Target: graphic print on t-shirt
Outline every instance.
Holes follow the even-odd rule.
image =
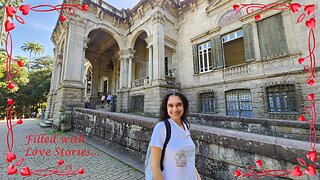
[[[176,160],[176,165],[179,167],[184,167],[186,166],[188,162],[192,161],[192,157],[194,154],[194,149],[192,145],[189,146],[184,148],[177,151],[177,152],[174,156],[175,162]]]
[[[176,162],[176,165],[179,167],[185,167],[187,163],[187,156],[185,150],[179,150],[175,155],[174,157]]]

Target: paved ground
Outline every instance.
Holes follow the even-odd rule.
[[[7,129],[6,122],[0,120],[0,175],[1,179],[89,179],[93,180],[100,179],[144,179],[144,174],[140,171],[94,147],[86,143],[86,137],[84,137],[84,144],[82,141],[75,143],[62,143],[61,137],[71,137],[70,135],[60,132],[56,139],[56,143],[34,143],[34,139],[28,144],[27,135],[33,135],[36,137],[41,134],[46,134],[46,137],[53,138],[56,133],[49,130],[43,129],[38,126],[39,121],[30,119],[31,120],[24,120],[22,125],[15,126],[13,130],[14,134],[14,144],[13,151],[18,158],[9,164],[16,164],[20,158],[24,157],[24,161],[22,165],[16,166],[18,170],[17,174],[13,175],[7,175],[8,164],[6,160],[7,145],[6,140]],[[64,159],[64,164],[60,166],[59,170],[64,172],[64,165],[71,165],[73,169],[71,170],[75,171],[79,168],[83,168],[85,173],[81,175],[65,176],[60,176],[56,175],[46,176],[45,177],[32,174],[32,176],[25,178],[20,175],[20,172],[24,166],[28,166],[31,171],[42,169],[49,169],[54,170],[58,166],[58,162],[60,159]],[[30,148],[28,152],[31,156],[26,156],[27,149]],[[43,155],[40,155],[41,150],[45,150]],[[74,155],[70,154],[73,149]],[[62,152],[62,148],[64,148],[64,152]],[[45,156],[46,151],[49,151]],[[32,155],[33,152],[36,156]],[[61,153],[65,153],[62,156]]]

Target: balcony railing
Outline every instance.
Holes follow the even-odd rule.
[[[235,66],[225,68],[224,71],[224,77],[228,78],[229,77],[236,77],[248,75],[248,71],[249,69],[247,64],[243,64]]]
[[[142,86],[147,85],[149,81],[148,78],[149,77],[143,77],[132,81],[132,87],[138,87]]]

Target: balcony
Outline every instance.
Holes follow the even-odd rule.
[[[143,78],[136,79],[132,81],[132,87],[138,87],[142,86],[147,85],[149,81],[148,77],[141,77]]]
[[[227,78],[236,77],[247,76],[249,72],[249,69],[247,64],[241,64],[239,65],[225,68],[223,72],[224,73],[224,77]]]

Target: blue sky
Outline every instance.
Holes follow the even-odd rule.
[[[16,28],[11,31],[12,35],[13,43],[13,56],[20,55],[29,58],[29,52],[23,52],[20,48],[25,42],[32,41],[38,42],[45,47],[45,53],[42,55],[49,55],[53,56],[53,50],[54,46],[50,39],[50,38],[58,17],[58,13],[53,11],[51,12],[47,12],[43,13],[30,11],[28,15],[24,17],[18,10],[18,15],[24,18],[25,24],[21,24],[16,21],[14,21]],[[131,8],[139,2],[139,0],[103,0],[106,2],[119,9],[124,8]],[[30,6],[34,6],[44,4],[56,5],[62,3],[62,0],[25,0],[23,4],[29,4]]]

